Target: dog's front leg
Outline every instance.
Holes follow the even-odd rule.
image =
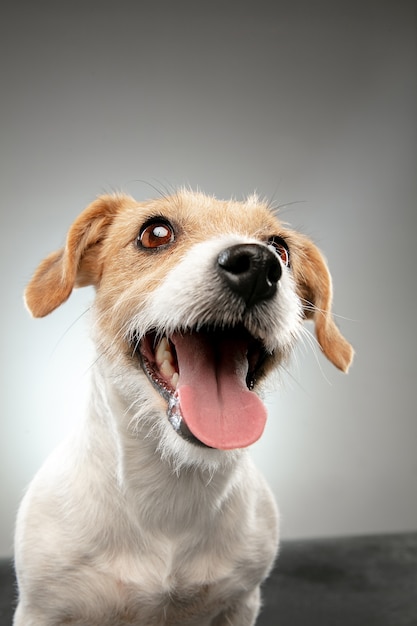
[[[239,600],[235,605],[219,614],[212,623],[212,626],[254,626],[258,615],[261,603],[260,598],[260,588],[257,587]]]

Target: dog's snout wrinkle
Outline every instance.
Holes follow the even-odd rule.
[[[233,245],[221,251],[217,258],[218,270],[223,279],[231,290],[243,298],[247,307],[251,307],[261,301],[269,299],[275,295],[278,283],[282,274],[282,268],[276,255],[264,245],[250,243]]]

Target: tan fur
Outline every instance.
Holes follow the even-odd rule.
[[[26,289],[25,296],[27,306],[34,317],[42,317],[50,313],[69,297],[73,288],[89,285],[99,286],[102,281],[102,273],[106,258],[108,266],[104,280],[105,293],[100,292],[100,297],[111,303],[121,281],[129,281],[139,273],[144,292],[152,289],[151,261],[138,268],[137,258],[130,259],[124,251],[136,234],[135,225],[140,223],[141,216],[163,213],[169,218],[179,202],[186,219],[187,238],[180,246],[185,247],[209,237],[229,230],[262,238],[272,229],[276,228],[276,219],[265,210],[265,206],[255,204],[250,212],[243,212],[241,203],[220,201],[198,194],[199,214],[195,216],[194,195],[184,194],[184,198],[163,199],[141,204],[126,195],[101,196],[86,209],[75,222],[69,232],[65,248],[51,254],[40,265]],[[279,231],[291,244],[292,262],[296,283],[306,319],[314,319],[318,342],[327,358],[342,371],[347,372],[353,357],[353,351],[336,326],[331,313],[332,297],[331,277],[324,259],[317,247],[306,237],[280,225]],[[264,226],[253,233],[252,224],[258,211]],[[164,259],[164,265],[168,270],[170,263],[169,257]],[[112,224],[115,216],[120,216],[120,223]],[[207,208],[210,212],[210,220],[204,218]],[[173,264],[180,249],[172,258]],[[120,251],[115,256],[114,250]]]
[[[27,307],[36,318],[47,315],[66,300],[74,288],[92,284],[96,290],[92,322],[98,357],[93,372],[91,401],[82,432],[50,457],[31,485],[19,512],[16,536],[16,561],[21,599],[15,617],[15,626],[118,626],[124,624],[171,626],[253,626],[259,607],[259,585],[270,570],[278,547],[277,513],[271,493],[244,450],[224,451],[197,447],[181,439],[166,421],[166,401],[157,393],[135,360],[131,341],[137,331],[143,335],[155,327],[167,334],[178,328],[192,328],[201,323],[227,324],[229,319],[239,320],[264,343],[270,356],[260,379],[287,358],[300,331],[303,319],[313,319],[319,345],[327,358],[338,368],[347,372],[354,352],[334,323],[331,310],[332,298],[331,278],[322,254],[310,240],[282,225],[266,205],[253,196],[244,203],[220,200],[183,190],[172,196],[140,203],[124,194],[100,196],[76,220],[69,231],[64,248],[51,254],[39,266],[24,293]],[[226,245],[242,242],[266,244],[273,234],[285,238],[290,249],[291,269],[284,268],[279,295],[248,312],[239,311],[236,299],[228,299],[223,311],[211,260]],[[170,221],[176,232],[175,242],[154,252],[142,251],[135,244],[142,225],[156,215]]]

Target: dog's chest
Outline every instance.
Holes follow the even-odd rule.
[[[221,573],[213,579],[213,573],[207,570],[215,567],[213,562],[201,563],[190,561],[189,566],[181,564],[181,573],[177,573],[175,562],[164,564],[159,556],[153,560],[149,556],[134,565],[128,562],[123,563],[120,559],[109,569],[104,577],[107,589],[101,605],[97,605],[97,626],[121,626],[125,624],[143,624],[149,626],[179,626],[185,624],[192,626],[203,626],[211,624],[212,619],[230,604],[231,599],[237,598],[240,594],[236,573],[230,571]]]
[[[245,588],[258,584],[264,573],[264,564],[232,561],[223,560],[214,548],[211,553],[204,552],[197,557],[188,553],[184,545],[154,539],[153,549],[136,558],[131,555],[120,556],[98,567],[107,587],[101,606],[97,605],[99,626],[112,626],[128,624],[141,624],[152,626],[179,626],[185,624],[192,626],[209,626],[214,618],[238,599]],[[108,615],[113,615],[107,625]]]
[[[122,601],[117,612],[113,619],[112,626],[128,624],[145,624],[151,626],[179,626],[186,623],[191,625],[202,626],[206,624],[210,624],[212,619],[221,611],[226,602],[219,600],[216,586],[209,585],[195,586],[191,588],[174,590],[168,593],[145,597],[138,597],[138,589],[127,585],[119,588]]]

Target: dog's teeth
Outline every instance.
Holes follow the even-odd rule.
[[[161,364],[168,360],[169,364],[173,362],[173,357],[170,348],[168,340],[166,337],[163,337],[158,344],[155,353],[156,363]]]
[[[165,351],[164,354],[164,360],[166,360],[170,363],[172,364],[173,362],[173,356],[171,352],[169,351]]]
[[[167,340],[164,336],[159,342],[156,349],[155,354],[156,362],[161,364],[164,360],[164,354],[167,348]]]
[[[155,359],[157,367],[161,375],[165,380],[168,383],[175,388],[178,382],[179,376],[175,366],[175,359],[170,347],[169,340],[164,336],[158,343],[155,348]]]
[[[174,374],[176,373],[174,368],[171,363],[167,360],[165,360],[160,364],[159,368],[162,375],[167,379],[171,379]]]

